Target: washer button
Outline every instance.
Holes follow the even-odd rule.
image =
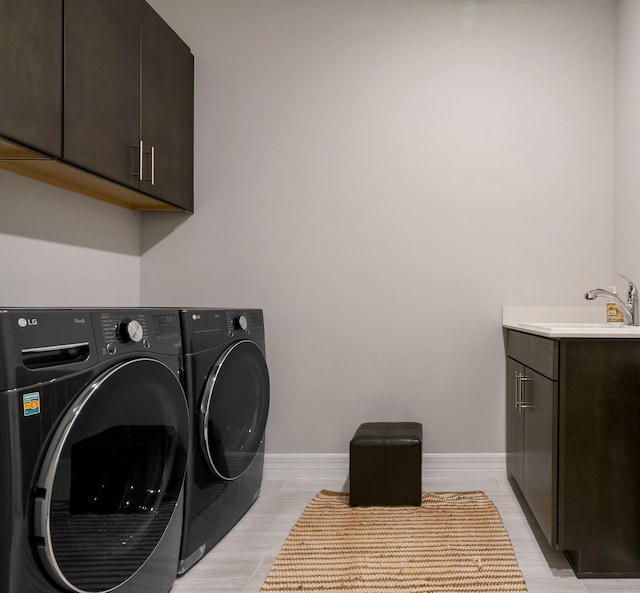
[[[141,341],[143,337],[143,328],[139,321],[135,320],[125,319],[119,323],[118,328],[119,335],[123,342],[132,342],[137,343]]]
[[[145,337],[142,341],[142,344],[145,349],[149,349],[150,347],[150,343],[148,339],[146,338]]]
[[[234,329],[245,331],[247,330],[248,324],[247,318],[243,315],[240,315],[234,319],[233,326],[234,324]]]
[[[107,353],[111,355],[116,354],[117,350],[117,347],[115,343],[111,342],[109,343],[107,343],[106,347]]]

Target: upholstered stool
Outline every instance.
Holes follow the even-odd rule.
[[[422,425],[418,422],[375,422],[361,424],[354,434],[350,444],[349,474],[350,486],[350,506],[421,506]]]

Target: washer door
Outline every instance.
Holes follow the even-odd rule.
[[[178,503],[185,474],[189,431],[188,411],[184,392],[176,376],[167,366],[156,360],[141,358],[121,363],[100,376],[81,392],[58,426],[46,453],[37,484],[34,511],[34,527],[41,559],[51,577],[65,589],[81,593],[102,593],[113,590],[136,574],[153,552],[163,535]]]
[[[255,343],[249,340],[241,340],[228,347],[211,370],[207,380],[200,408],[200,426],[201,448],[212,471],[225,480],[234,480],[242,476],[252,463],[263,440],[268,415],[270,391],[268,370],[263,353]]]

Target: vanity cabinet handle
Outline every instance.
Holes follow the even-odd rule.
[[[533,378],[516,371],[515,374],[515,409],[519,412],[521,412],[523,408],[533,408],[533,406],[524,402],[523,399],[523,382],[529,381],[533,381]]]
[[[529,408],[533,408],[534,406],[526,403],[523,401],[522,392],[523,388],[522,383],[528,381],[534,381],[533,377],[531,377],[521,374],[519,378],[520,384],[520,395],[519,412],[523,409]]]

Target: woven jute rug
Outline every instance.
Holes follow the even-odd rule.
[[[322,490],[310,502],[288,536],[261,589],[261,593],[317,592],[322,593],[470,593],[527,592],[526,586],[498,511],[483,492],[443,493],[423,492],[421,507],[350,507],[348,494]]]

